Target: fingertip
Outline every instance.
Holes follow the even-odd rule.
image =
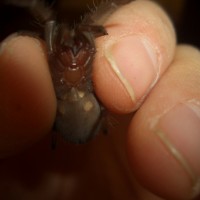
[[[95,90],[100,99],[109,110],[119,113],[129,113],[135,111],[141,104],[147,95],[159,79],[160,75],[164,72],[171,61],[172,61],[176,42],[174,30],[172,24],[164,11],[159,6],[154,3],[146,1],[134,1],[116,10],[107,20],[104,25],[108,31],[108,35],[97,39],[96,43],[97,49],[97,54],[94,63],[94,76]]]
[[[129,130],[127,141],[127,151],[131,167],[134,174],[136,178],[143,186],[156,195],[165,199],[178,199],[182,200],[190,199],[193,195],[193,183],[185,170],[177,160],[168,150],[156,134],[150,131],[145,130],[138,126],[138,121],[133,122]]]
[[[15,34],[6,39],[1,45],[0,58],[0,108],[1,112],[0,135],[0,156],[2,157],[6,155],[13,154],[30,145],[38,140],[50,131],[55,115],[56,105],[55,96],[48,67],[45,50],[41,42],[37,39],[26,36],[18,36]]]
[[[96,67],[94,63],[93,74],[93,78],[94,82],[95,92],[100,99],[104,106],[114,113],[129,113],[133,106],[133,102],[129,94],[124,87],[122,83],[120,83],[118,79],[108,65],[107,61],[104,59],[100,59],[96,58],[94,62],[99,64]],[[100,66],[102,67],[97,67]]]

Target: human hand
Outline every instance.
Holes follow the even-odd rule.
[[[191,46],[176,46],[176,38],[173,26],[163,10],[153,3],[146,1],[135,1],[120,8],[103,21],[109,35],[104,37],[98,38],[96,42],[98,51],[95,57],[93,78],[97,95],[106,107],[111,111],[123,114],[131,113],[137,109],[137,113],[117,118],[119,124],[112,128],[108,136],[100,135],[87,144],[80,146],[63,144],[53,153],[49,148],[48,138],[18,156],[1,161],[1,189],[8,185],[13,190],[9,197],[19,195],[19,199],[55,199],[59,197],[77,199],[84,197],[88,199],[160,199],[142,189],[136,182],[134,175],[140,183],[151,191],[165,199],[188,199],[199,193],[198,177],[200,172],[200,164],[198,153],[198,132],[200,128],[198,123],[200,94],[198,89],[200,72],[198,68],[200,61],[200,53]],[[19,36],[7,39],[1,46],[0,63],[0,92],[1,118],[0,128],[1,132],[0,147],[0,153],[1,157],[14,154],[32,145],[46,135],[51,130],[56,110],[56,101],[47,62],[45,50],[42,42],[30,37]],[[3,196],[7,200],[8,190],[4,189]],[[28,187],[23,183],[29,183]],[[127,154],[129,158],[127,162]]]

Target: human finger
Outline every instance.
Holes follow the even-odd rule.
[[[188,46],[179,46],[176,53],[174,61],[167,71],[160,80],[132,120],[127,140],[128,154],[134,171],[136,176],[141,183],[153,192],[167,199],[191,199],[197,196],[200,191],[199,176],[200,178],[200,160],[199,156],[200,148],[200,75],[200,52],[195,48]]]
[[[96,40],[97,50],[94,63],[94,70],[93,77],[95,86],[95,90],[98,96],[105,106],[110,110],[119,113],[129,113],[137,109],[141,104],[146,96],[172,61],[174,54],[176,42],[176,38],[173,26],[167,14],[156,4],[150,1],[135,1],[120,7],[117,9],[105,19],[97,21],[96,23],[103,23],[103,24],[108,32],[108,36],[101,37]]]
[[[12,35],[5,40],[1,45],[0,56],[0,111],[0,157],[15,153],[38,140],[50,131],[55,116],[56,104],[55,96],[46,58],[44,47],[39,40],[26,36],[22,36]]]

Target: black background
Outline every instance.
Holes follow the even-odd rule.
[[[180,1],[179,5],[180,4],[185,4],[178,7],[181,7],[181,12],[176,9],[173,0],[171,4],[168,1],[168,6],[165,5],[162,0],[157,0],[169,14],[175,26],[177,33],[178,43],[188,43],[198,47],[200,47],[200,8],[197,0]],[[18,8],[12,6],[4,5],[1,0],[0,5],[0,39],[1,41],[10,34],[17,31],[26,30],[33,32],[42,32],[43,27],[34,19],[26,9]],[[67,1],[61,0],[53,1],[49,0],[47,3],[53,7],[57,11],[58,18],[63,19],[70,24],[78,23],[82,14],[83,16],[85,12],[88,12],[88,6],[91,7],[93,6],[92,1],[88,0],[83,0],[75,1],[76,4],[73,4],[72,1]]]

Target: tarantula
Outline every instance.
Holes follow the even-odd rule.
[[[38,0],[33,0],[29,1],[25,0],[20,1],[14,0],[7,0],[6,3],[22,7],[27,7],[35,16],[39,17],[44,24],[44,37],[48,51],[48,56],[50,71],[51,73],[57,100],[57,113],[55,121],[55,130],[61,134],[65,140],[75,143],[85,143],[97,133],[101,127],[103,118],[103,108],[102,106],[96,97],[93,90],[93,85],[91,80],[92,70],[92,63],[95,53],[95,48],[94,39],[107,34],[107,33],[104,27],[99,25],[88,24],[83,21],[80,25],[76,25],[73,29],[69,29],[66,24],[60,23],[56,20],[56,16],[52,10],[44,6],[44,3]]]

